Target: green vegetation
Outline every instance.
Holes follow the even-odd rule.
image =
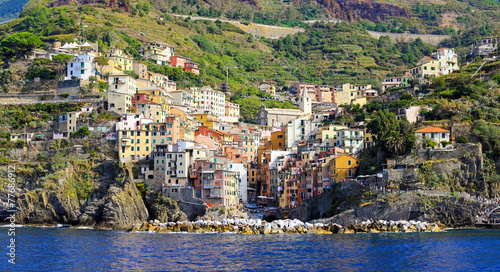
[[[29,1],[27,0],[0,0],[0,22],[3,22],[14,19],[18,17],[22,10],[24,5]]]
[[[23,32],[19,33],[16,33],[4,38],[0,43],[0,52],[2,53],[2,57],[7,61],[15,60],[25,55],[33,49],[41,46],[42,42],[37,36],[31,33],[27,32]]]
[[[414,148],[416,144],[414,132],[414,127],[404,118],[398,121],[395,114],[390,112],[387,110],[376,111],[372,116],[370,121],[367,126],[368,131],[376,137],[377,143],[386,148],[393,155],[404,153]]]
[[[58,73],[57,69],[54,69],[54,68],[51,61],[47,59],[35,59],[29,68],[25,76],[27,79],[32,80],[35,78],[45,79],[43,80],[57,79],[57,75]]]
[[[74,103],[52,104],[43,104],[26,105],[9,105],[0,107],[0,124],[8,125],[13,128],[17,129],[27,125],[34,126],[35,127],[40,124],[44,124],[45,122],[54,120],[60,114],[66,113],[66,112],[79,110],[81,106]]]

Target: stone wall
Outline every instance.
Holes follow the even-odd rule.
[[[411,154],[397,160],[390,160],[388,164],[390,169],[387,170],[388,175],[387,182],[392,187],[398,187],[404,190],[413,190],[423,188],[424,183],[418,181],[418,168],[427,163],[431,165],[431,169],[438,177],[447,180],[449,187],[455,187],[460,186],[464,187],[473,182],[482,179],[483,163],[482,148],[481,144],[473,144],[457,144],[453,150],[441,150],[423,149]],[[404,165],[408,168],[402,169],[394,169],[395,165]]]
[[[394,43],[397,41],[409,42],[410,41],[415,40],[419,38],[425,43],[434,44],[432,45],[437,45],[446,39],[450,38],[450,36],[448,35],[443,35],[421,34],[417,34],[395,33],[391,33],[371,31],[367,32],[373,37],[377,39],[378,39],[382,36],[389,36]]]
[[[193,221],[196,217],[205,215],[206,211],[208,208],[207,204],[202,200],[195,197],[195,193],[193,188],[172,188],[176,186],[163,187],[162,194],[164,197],[168,197],[178,202],[179,209],[187,215],[189,219]],[[171,188],[172,189],[177,189],[177,192],[172,192]]]

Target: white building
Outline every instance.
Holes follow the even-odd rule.
[[[344,149],[346,154],[356,154],[363,150],[364,146],[364,130],[360,129],[346,129],[337,132],[337,146]]]
[[[147,124],[152,123],[152,120],[144,118],[145,117],[141,114],[123,114],[120,121],[116,123],[116,131],[123,130],[136,130],[141,129],[143,124]]]
[[[225,122],[231,123],[235,123],[239,121],[240,115],[240,106],[237,104],[226,101],[225,106]]]
[[[415,137],[425,143],[426,139],[430,139],[436,141],[438,144],[444,141],[450,142],[450,131],[445,129],[434,127],[428,127],[415,131]]]
[[[129,95],[125,93],[120,93],[112,91],[110,91],[106,93],[106,94],[108,105],[108,111],[113,111],[119,114],[125,114],[131,111],[132,109],[132,96]]]
[[[155,183],[163,183],[162,186],[177,186],[184,187],[187,185],[188,177],[188,172],[190,160],[190,153],[185,150],[181,147],[177,145],[156,145],[154,152]]]
[[[135,78],[129,75],[123,74],[117,74],[113,75],[110,75],[108,80],[109,86],[109,91],[125,94],[132,96],[136,93],[137,89],[136,86],[136,82]]]
[[[193,104],[193,96],[191,91],[178,90],[176,91],[170,92],[170,95],[172,95],[173,103],[173,104],[183,106],[192,106]]]
[[[459,69],[458,60],[458,56],[453,48],[441,48],[436,51],[433,53],[433,57],[439,60],[439,73],[442,75],[450,74],[454,71]]]
[[[92,52],[87,54],[81,54],[75,57],[67,63],[67,73],[66,80],[70,80],[73,76],[84,80],[89,80],[89,76],[96,76],[96,67],[93,61],[95,56]]]
[[[247,198],[248,192],[248,179],[247,164],[241,163],[234,163],[230,162],[229,165],[229,171],[238,172],[240,177],[239,190],[238,194],[240,199],[244,202],[248,202],[248,196]]]
[[[305,115],[295,119],[291,120],[287,123],[286,127],[285,140],[286,148],[290,148],[296,145],[297,142],[304,141],[308,140],[315,128],[311,126],[312,123],[309,119],[309,115]]]

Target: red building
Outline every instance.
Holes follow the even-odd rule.
[[[187,59],[184,65],[184,71],[190,71],[195,74],[198,75],[200,74],[199,65],[200,64],[190,61],[192,60]]]

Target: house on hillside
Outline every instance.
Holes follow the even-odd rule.
[[[442,142],[450,142],[451,136],[450,138],[451,134],[450,131],[445,129],[434,127],[427,127],[422,129],[415,131],[415,135],[417,139],[419,139],[423,142],[424,142],[428,139],[435,140],[438,144]]]

